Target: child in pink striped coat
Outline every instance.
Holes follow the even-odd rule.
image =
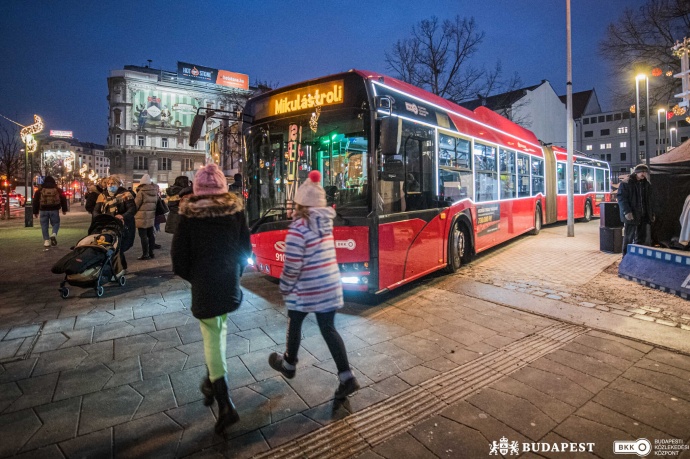
[[[325,191],[320,184],[321,178],[319,171],[312,171],[305,183],[300,186],[294,199],[296,206],[293,223],[290,225],[286,239],[285,260],[280,280],[280,291],[284,295],[288,313],[287,349],[283,355],[274,352],[269,357],[269,365],[289,379],[293,378],[296,372],[297,356],[301,339],[301,329],[304,318],[312,311],[316,314],[318,326],[337,367],[340,384],[334,395],[336,399],[344,399],[359,389],[359,385],[350,368],[345,347],[341,337],[334,325],[335,312],[343,306],[343,295],[339,269],[337,264],[333,232],[333,220],[336,211],[327,206]]]

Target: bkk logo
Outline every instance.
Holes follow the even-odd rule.
[[[520,443],[517,441],[509,441],[506,437],[502,437],[498,442],[493,441],[490,447],[489,455],[501,455],[505,456],[514,455],[519,455],[528,452],[533,452],[537,453],[541,452],[560,453],[585,452],[593,452],[595,443],[574,443],[570,442],[552,443],[541,442],[539,443]]]
[[[356,247],[356,243],[353,239],[349,239],[347,240],[336,240],[335,243],[335,247],[337,248],[341,248],[350,250],[354,250]]]

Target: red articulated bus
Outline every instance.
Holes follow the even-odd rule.
[[[407,83],[374,72],[353,70],[273,90],[249,99],[242,116],[245,151],[244,171],[247,182],[247,209],[256,270],[279,278],[284,261],[284,239],[289,225],[294,193],[312,169],[320,170],[328,201],[336,211],[334,236],[344,289],[379,294],[443,268],[453,273],[476,254],[525,233],[537,234],[542,225],[566,218],[565,195],[561,196],[557,181],[564,166],[564,151],[542,146],[532,132],[483,107],[471,111]],[[610,188],[610,171],[606,163],[578,156],[575,175],[584,182],[576,199],[576,216],[587,219],[598,212],[597,203]]]

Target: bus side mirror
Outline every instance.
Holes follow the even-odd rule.
[[[379,118],[383,118],[391,116],[392,113],[393,103],[392,99],[388,96],[376,96],[375,99],[376,112]]]

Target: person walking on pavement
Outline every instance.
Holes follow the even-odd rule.
[[[627,253],[627,247],[630,243],[646,245],[648,224],[649,225],[655,221],[655,215],[652,203],[652,190],[650,182],[648,180],[649,168],[644,164],[640,164],[635,167],[632,174],[620,183],[617,193],[617,201],[619,205],[620,217],[624,224],[623,256]]]
[[[154,228],[156,213],[157,200],[159,199],[159,187],[151,181],[149,174],[144,174],[141,179],[134,201],[138,210],[135,215],[135,223],[141,242],[142,254],[137,260],[146,260],[154,258],[155,239]]]
[[[60,209],[65,216],[68,209],[65,195],[57,186],[53,176],[46,176],[41,189],[37,190],[33,198],[32,206],[34,216],[38,217],[40,213],[40,221],[44,243],[44,247],[57,246],[57,236],[60,225]],[[52,234],[50,234],[49,225],[52,226]]]
[[[98,196],[94,212],[95,215],[106,214],[114,216],[122,221],[125,229],[120,244],[119,256],[114,259],[114,268],[118,278],[128,266],[124,255],[125,251],[132,247],[135,237],[135,224],[134,217],[137,211],[136,205],[132,193],[123,187],[122,182],[118,176],[113,175],[107,178],[105,182],[106,188],[103,193]]]
[[[192,194],[192,189],[189,180],[187,176],[178,176],[175,180],[173,185],[166,190],[167,194],[167,204],[170,212],[169,212],[165,226],[165,232],[167,233],[174,234],[177,228],[179,220],[179,208],[182,197]]]
[[[242,175],[239,173],[235,173],[233,179],[234,177],[234,181],[229,187],[229,191],[238,194],[241,198],[243,185],[242,182]]]
[[[320,185],[321,175],[319,171],[311,171],[305,183],[300,186],[295,196],[296,209],[293,214],[294,221],[290,224],[285,241],[286,248],[283,269],[280,279],[280,291],[285,297],[285,301],[288,311],[288,325],[286,350],[283,356],[275,352],[269,355],[269,365],[288,379],[295,377],[303,319],[311,312],[315,313],[320,331],[336,364],[340,383],[334,395],[335,399],[343,399],[357,391],[360,387],[350,368],[344,343],[334,324],[335,312],[344,306],[341,278],[337,262],[333,234],[333,220],[336,214],[333,208],[328,207],[324,188]]]
[[[215,428],[216,433],[221,434],[225,428],[239,421],[239,415],[229,395],[227,381],[226,342],[227,336],[227,314],[240,306],[243,296],[240,286],[241,272],[251,254],[251,245],[242,202],[234,193],[228,192],[227,182],[222,172],[216,164],[211,163],[200,169],[196,174],[193,186],[193,195],[181,201],[179,212],[180,220],[172,240],[171,254],[174,273],[191,283],[192,297],[191,312],[199,321],[203,339],[208,376],[202,381],[201,390],[205,397],[204,404],[210,407],[215,397],[219,413]]]

